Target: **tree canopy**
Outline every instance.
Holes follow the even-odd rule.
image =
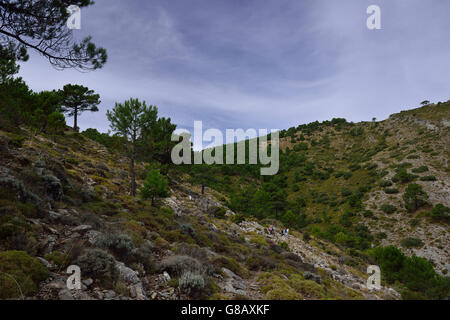
[[[27,61],[29,59],[28,50],[32,49],[47,59],[56,69],[73,68],[81,70],[94,70],[102,67],[107,62],[107,54],[105,48],[98,48],[91,40],[90,36],[77,43],[73,38],[73,31],[65,25],[70,15],[67,9],[70,5],[75,5],[81,8],[91,6],[94,2],[90,0],[0,0],[0,49],[11,60]]]
[[[74,130],[78,130],[77,121],[78,117],[82,112],[87,111],[96,112],[99,110],[97,106],[100,104],[100,96],[93,91],[86,87],[79,85],[66,84],[63,89],[59,91],[62,99],[62,112],[66,113],[70,116],[74,116]]]

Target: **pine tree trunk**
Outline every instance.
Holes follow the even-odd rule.
[[[136,196],[136,189],[135,172],[134,168],[135,158],[135,151],[136,137],[136,133],[133,133],[132,140],[132,149],[130,162],[130,166],[131,186],[131,194],[132,196]]]
[[[74,125],[73,129],[78,132],[77,119],[78,111],[78,107],[75,107],[74,114]]]
[[[201,194],[204,195],[204,190],[205,188],[204,184],[202,184],[201,189]]]

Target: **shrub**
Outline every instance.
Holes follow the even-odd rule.
[[[412,169],[412,172],[416,173],[420,173],[427,172],[429,170],[427,166],[420,166],[420,167]]]
[[[401,241],[401,245],[404,247],[409,248],[415,247],[416,248],[421,247],[425,244],[420,239],[416,238],[407,237],[409,238],[406,238]]]
[[[427,204],[428,195],[423,190],[421,186],[417,184],[409,184],[404,193],[403,198],[405,203],[405,207],[408,211],[413,212],[417,210],[419,208]]]
[[[70,258],[69,255],[66,254],[59,251],[54,251],[51,253],[46,255],[45,258],[48,261],[52,263],[58,267],[60,269],[64,269],[68,266],[70,262]]]
[[[275,289],[268,291],[265,297],[265,299],[270,300],[303,300],[303,297],[299,294],[295,292],[292,288],[287,288],[289,289]]]
[[[205,287],[205,280],[203,276],[199,274],[193,273],[189,271],[187,271],[182,274],[179,280],[179,287],[181,291],[187,293],[187,294],[192,296],[196,296],[200,295]]]
[[[158,267],[159,271],[166,271],[173,277],[181,276],[185,272],[197,273],[201,273],[203,271],[203,267],[198,260],[188,256],[180,255],[174,255],[163,259]]]
[[[38,283],[48,278],[49,274],[48,270],[36,259],[29,256],[26,252],[20,251],[6,251],[0,253],[0,299],[18,298],[22,296],[29,296],[36,293]]]
[[[450,218],[450,208],[445,206],[441,204],[437,204],[432,210],[432,215],[433,219],[434,219],[441,220],[439,219],[445,220],[449,220]]]
[[[382,180],[384,181],[380,182],[380,186],[383,187],[387,187],[392,186],[392,182],[388,180]]]
[[[325,296],[325,292],[321,285],[320,285],[314,281],[310,280],[304,280],[300,278],[302,277],[296,276],[290,280],[290,285],[296,292],[300,294],[304,297],[312,299],[320,299],[324,297]]]
[[[103,250],[99,249],[87,249],[84,254],[77,258],[77,264],[81,269],[85,275],[91,276],[99,281],[104,286],[112,288],[116,280],[118,275],[115,266],[115,259],[110,254]]]
[[[227,210],[223,207],[215,206],[217,207],[212,207],[208,209],[208,213],[219,219],[224,219],[225,217],[226,211]]]
[[[386,194],[398,194],[399,192],[400,191],[396,188],[385,188],[384,191]]]
[[[381,209],[384,213],[389,214],[393,213],[397,210],[396,207],[390,204],[383,204],[381,207]]]
[[[424,176],[419,179],[422,181],[437,181],[437,178],[435,176],[431,175],[426,175],[428,176]]]

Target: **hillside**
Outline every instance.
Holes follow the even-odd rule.
[[[200,171],[189,166],[170,169],[167,176],[172,195],[153,206],[149,202],[129,195],[128,160],[125,155],[68,129],[61,135],[38,133],[25,126],[0,131],[0,298],[61,299],[307,299],[370,299],[441,298],[448,296],[448,279],[432,274],[425,277],[427,296],[419,296],[423,283],[415,284],[417,289],[401,281],[394,282],[391,274],[382,277],[383,290],[371,292],[366,286],[368,264],[383,263],[383,251],[369,251],[376,246],[396,245],[408,256],[416,255],[431,260],[437,272],[444,276],[449,268],[449,241],[448,212],[438,216],[430,212],[438,204],[450,206],[448,173],[450,106],[449,102],[439,105],[431,105],[393,115],[385,121],[353,124],[337,119],[322,124],[316,123],[282,131],[282,152],[280,173],[269,181],[256,177],[247,166],[223,169],[212,166],[209,179],[198,178]],[[261,211],[253,202],[252,195],[267,183],[273,183],[286,194],[282,209],[271,215],[270,204]],[[427,202],[409,213],[404,206],[403,195],[408,184],[418,183],[428,195]],[[83,290],[68,290],[65,285],[67,266],[73,264],[81,266]],[[147,163],[137,163],[137,185],[141,186],[147,170]],[[270,234],[265,230],[272,223],[277,231],[286,226],[291,228],[290,235]],[[401,256],[403,264],[429,267],[427,263]],[[405,248],[405,238],[411,238],[414,245],[421,241],[420,247]],[[201,194],[200,180],[207,186],[205,194]],[[384,205],[395,206],[395,212],[388,211]]]

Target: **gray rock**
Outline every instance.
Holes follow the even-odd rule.
[[[314,281],[319,284],[321,284],[321,276],[308,271],[305,271],[304,274],[303,273],[305,279]]]
[[[92,226],[90,225],[82,225],[78,226],[72,229],[73,232],[87,231],[92,229]]]
[[[119,277],[127,283],[132,284],[137,284],[141,283],[141,281],[139,277],[137,272],[130,268],[126,266],[125,265],[124,263],[117,261],[115,266],[119,274]]]
[[[92,280],[94,279],[89,278],[88,279],[82,280],[82,283],[88,287],[92,285],[94,281]]]
[[[60,300],[74,300],[74,298],[70,291],[68,289],[64,289],[58,292],[58,296]]]

